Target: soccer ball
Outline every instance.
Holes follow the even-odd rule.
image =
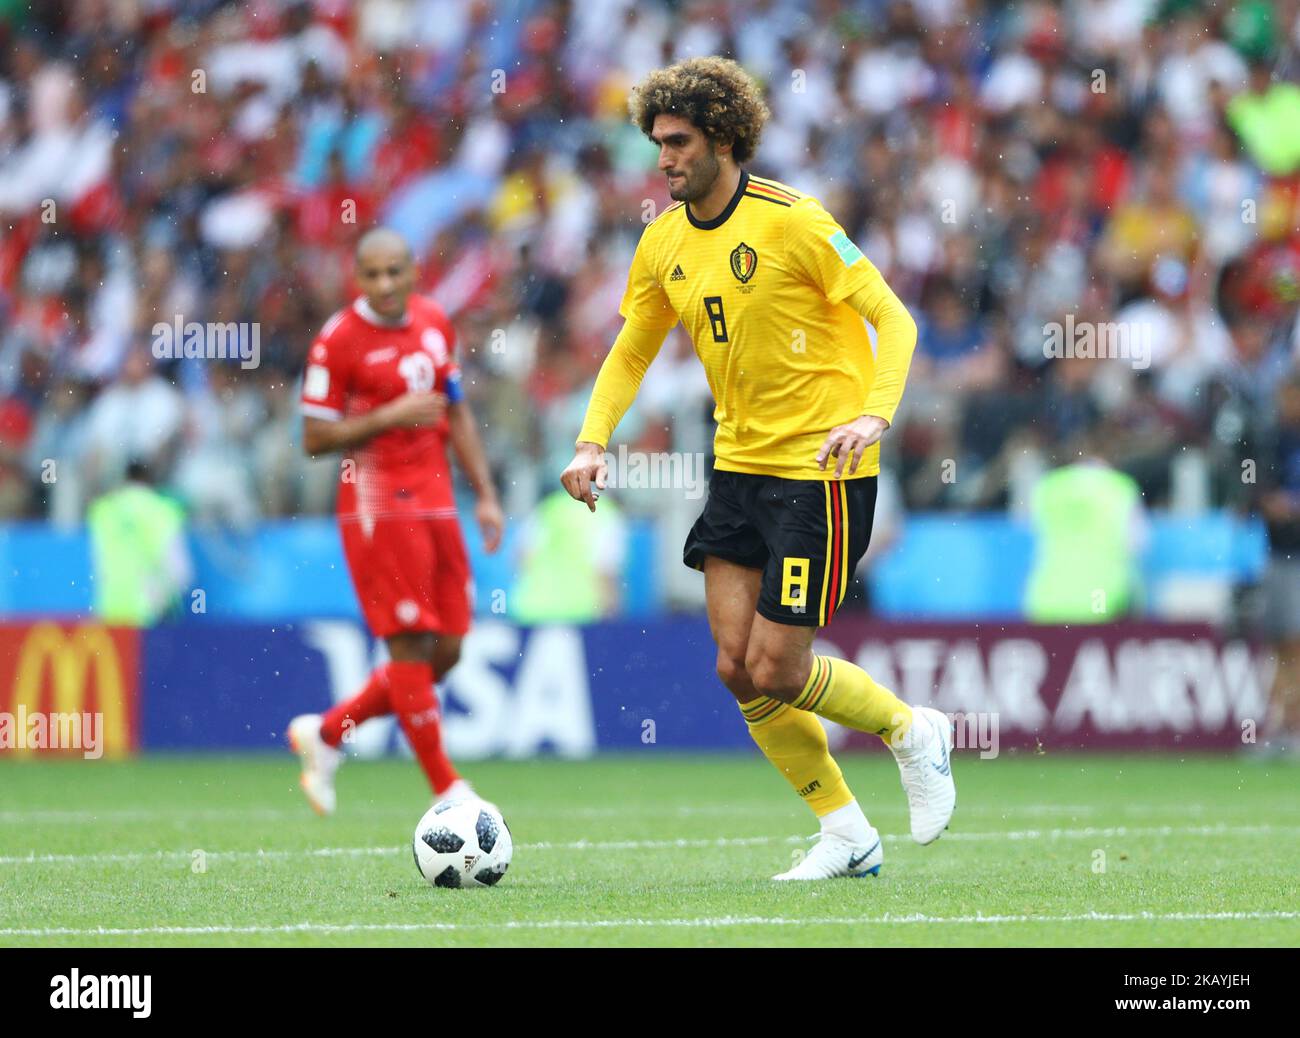
[[[413,839],[414,858],[421,875],[431,884],[438,887],[483,887],[495,885],[506,872],[512,858],[513,846],[511,834],[502,816],[495,806],[476,799],[439,801],[422,817],[416,828]]]

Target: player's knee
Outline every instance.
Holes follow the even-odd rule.
[[[801,689],[801,685],[782,663],[779,659],[761,654],[746,662],[748,673],[754,689],[762,695],[788,702],[797,696]]]
[[[390,659],[396,662],[427,662],[431,659],[435,646],[434,635],[430,632],[408,632],[391,636],[387,640]]]
[[[750,691],[750,681],[745,666],[744,660],[730,653],[720,649],[718,653],[716,666],[718,677],[727,688],[735,694],[744,693]]]
[[[433,660],[436,673],[440,676],[451,670],[458,662],[461,656],[461,645],[459,641],[449,644],[441,642],[436,646],[433,656]]]

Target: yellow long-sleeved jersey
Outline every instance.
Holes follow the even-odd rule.
[[[579,440],[606,445],[671,327],[681,319],[704,366],[715,403],[717,469],[801,479],[832,478],[834,463],[821,470],[815,459],[830,429],[868,413],[893,421],[916,340],[916,324],[878,272],[816,199],[742,171],[736,194],[716,219],[700,222],[683,202],[670,207],[645,228],[634,257],[620,311],[626,322],[598,375]],[[879,446],[870,447],[855,475],[873,475],[879,472]],[[878,357],[874,356],[862,317],[876,326]]]

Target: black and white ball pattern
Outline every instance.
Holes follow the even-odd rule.
[[[413,840],[413,851],[417,867],[425,879],[434,886],[451,888],[492,886],[498,883],[510,865],[513,849],[512,838],[505,820],[495,806],[479,800],[458,800],[438,803],[427,812],[417,825]]]

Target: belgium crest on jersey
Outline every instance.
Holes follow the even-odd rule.
[[[756,270],[758,259],[756,251],[742,241],[730,254],[730,264],[733,275],[743,284],[747,283],[752,277]]]

